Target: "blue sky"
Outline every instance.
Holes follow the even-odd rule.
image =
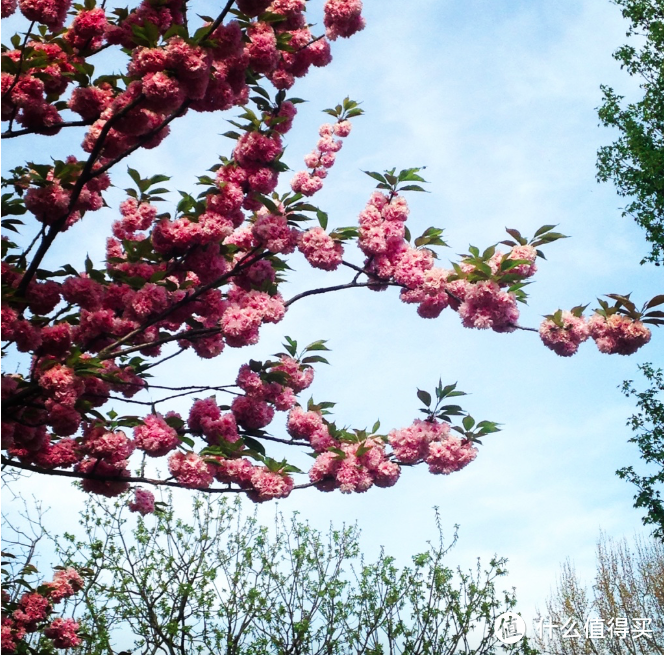
[[[595,152],[613,136],[597,124],[602,82],[630,95],[638,90],[610,55],[623,41],[626,27],[617,8],[605,0],[562,0],[558,2],[417,0],[411,3],[365,0],[366,30],[350,40],[333,44],[334,63],[297,84],[292,94],[307,99],[288,138],[287,163],[296,171],[315,142],[322,111],[348,95],[361,103],[367,114],[357,120],[322,191],[314,200],[330,214],[330,227],[354,224],[374,184],[360,171],[425,166],[430,194],[410,194],[410,231],[417,235],[430,225],[444,227],[451,249],[440,252],[443,265],[471,243],[484,248],[504,238],[504,227],[517,227],[527,236],[542,224],[555,223],[570,238],[548,246],[520,322],[536,328],[543,314],[591,301],[605,292],[630,293],[640,302],[662,291],[660,272],[637,264],[648,248],[641,232],[620,214],[621,200],[610,186],[595,183]],[[276,352],[285,333],[305,344],[319,338],[329,339],[331,367],[319,366],[311,391],[317,400],[335,400],[337,421],[363,427],[380,418],[384,429],[407,426],[418,414],[417,387],[431,389],[440,377],[471,393],[462,403],[474,416],[502,422],[504,431],[487,438],[475,463],[453,476],[430,476],[424,468],[405,471],[395,488],[351,496],[304,491],[281,503],[282,511],[298,510],[317,527],[359,521],[366,551],[374,556],[381,544],[404,563],[434,535],[432,506],[438,506],[448,534],[460,523],[460,540],[450,560],[470,567],[478,555],[487,560],[495,553],[509,558],[509,586],[517,586],[518,610],[532,618],[553,585],[561,561],[571,556],[588,582],[594,568],[594,548],[601,528],[615,538],[643,532],[639,513],[632,508],[632,488],[614,476],[615,469],[638,458],[625,422],[634,407],[616,389],[624,378],[637,378],[637,362],[662,362],[662,332],[633,358],[601,355],[590,342],[572,359],[561,359],[543,347],[537,335],[524,332],[506,335],[463,329],[453,311],[426,322],[392,290],[379,294],[356,289],[294,303],[283,322],[263,331],[261,342],[253,349],[227,350],[217,360],[180,359],[163,367],[164,379],[221,384],[231,381],[240,363]],[[144,174],[172,174],[175,188],[191,189],[193,180],[230,149],[231,141],[222,137],[228,116],[191,114],[175,124],[171,136],[159,150],[134,153],[130,163]],[[71,230],[67,248],[57,248],[51,260],[81,265],[87,250],[98,262],[103,256],[103,242],[123,194],[115,190],[108,196],[111,209],[89,215]],[[68,134],[5,145],[4,170],[48,147],[65,157],[82,135]],[[344,281],[348,275],[315,272],[296,256],[285,298],[305,289]],[[43,499],[62,498],[69,510],[80,504],[80,495],[64,480],[40,479],[23,486]],[[73,521],[74,515],[52,500],[58,525]],[[113,182],[121,190],[126,176],[116,175]],[[266,505],[259,512],[269,518],[275,507]],[[313,15],[320,17],[318,0],[311,1]],[[205,3],[199,13],[213,12],[212,3]],[[175,501],[186,503],[186,491]]]

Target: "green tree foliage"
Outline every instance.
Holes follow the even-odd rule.
[[[323,535],[295,516],[289,521],[279,514],[270,529],[241,514],[241,504],[196,497],[188,520],[178,519],[171,507],[137,521],[120,506],[92,500],[82,518],[83,539],[69,535],[57,545],[63,561],[86,572],[88,584],[78,600],[73,598],[68,609],[88,636],[80,655],[111,655],[125,649],[137,654],[191,655],[195,653],[222,655],[377,655],[385,654],[452,655],[536,654],[523,639],[518,645],[502,647],[491,630],[496,617],[516,605],[514,592],[498,592],[496,581],[506,575],[505,559],[493,558],[487,567],[456,571],[445,565],[450,546],[431,542],[427,550],[413,557],[411,566],[401,568],[384,551],[372,562],[360,553],[358,528],[348,527]]]
[[[658,265],[664,261],[664,3],[660,0],[614,0],[630,23],[627,35],[639,45],[622,45],[613,56],[629,74],[640,78],[643,97],[636,102],[628,103],[610,87],[602,85],[603,101],[598,111],[603,126],[618,128],[619,137],[613,144],[601,148],[598,153],[597,178],[601,181],[613,180],[619,194],[630,199],[622,215],[633,217],[646,233],[646,239],[651,243],[651,251],[642,262],[653,262]]]
[[[638,445],[642,458],[648,467],[647,473],[636,472],[632,466],[621,468],[617,473],[620,477],[629,481],[636,485],[638,492],[635,498],[635,507],[647,509],[643,520],[644,524],[654,526],[654,536],[664,541],[664,508],[660,490],[664,481],[664,405],[662,393],[664,389],[664,374],[662,369],[654,369],[650,363],[639,366],[650,386],[644,391],[637,391],[634,387],[632,381],[624,381],[622,390],[625,396],[637,398],[638,412],[630,417],[628,423],[636,434],[629,441]]]

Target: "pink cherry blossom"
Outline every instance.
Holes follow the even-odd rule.
[[[144,516],[155,512],[155,500],[154,495],[150,491],[138,488],[135,491],[134,500],[128,504],[129,510],[133,512],[137,512]]]

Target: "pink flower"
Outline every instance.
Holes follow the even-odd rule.
[[[60,301],[60,285],[54,281],[50,280],[42,283],[32,282],[29,286],[27,292],[28,307],[33,314],[38,315],[45,315],[51,312],[57,306]]]
[[[63,570],[59,570],[55,573],[53,581],[45,584],[48,589],[48,595],[52,602],[57,603],[73,595],[84,588],[84,580],[74,568],[70,567]]]
[[[69,29],[65,34],[64,38],[77,50],[96,50],[102,45],[105,30],[107,23],[104,8],[95,8],[93,9],[80,11],[75,18]]]
[[[148,455],[154,457],[161,457],[177,447],[180,443],[177,431],[167,423],[160,414],[151,414],[143,417],[143,424],[134,428],[134,442],[137,448],[144,451]]]
[[[348,38],[365,27],[365,19],[361,16],[362,4],[361,0],[326,0],[324,8],[324,24],[326,28],[326,35],[331,40],[335,40],[339,37]]]
[[[244,458],[234,459],[223,459],[215,456],[216,461],[215,470],[215,476],[220,482],[237,484],[244,488],[250,488],[253,474],[256,468],[249,460]]]
[[[54,433],[60,436],[68,436],[76,433],[81,423],[81,415],[73,407],[57,403],[53,403],[48,406],[49,413],[48,418],[48,423],[53,429]]]
[[[236,423],[233,414],[222,414],[213,397],[205,399],[200,399],[195,401],[190,411],[188,423],[189,429],[192,433],[203,434],[209,443],[215,444],[222,440],[229,442],[236,442],[239,438]]]
[[[251,370],[250,366],[245,364],[240,369],[235,383],[248,394],[257,395],[262,394],[263,388],[263,383],[259,374]]]
[[[83,390],[83,381],[75,375],[73,369],[61,364],[56,364],[39,375],[39,385],[52,397],[58,402],[64,405],[73,406],[77,399],[81,394]]]
[[[252,232],[257,242],[262,245],[275,254],[278,253],[288,254],[294,251],[297,241],[297,233],[294,229],[289,227],[285,216],[274,215],[267,213],[260,213],[258,218],[254,224]]]
[[[507,256],[507,259],[515,260],[526,260],[529,264],[522,264],[509,269],[508,273],[518,275],[524,277],[529,277],[535,274],[537,267],[535,263],[537,255],[536,249],[534,247],[527,245],[521,245],[517,246],[514,246]]]
[[[39,221],[49,225],[60,219],[66,215],[69,206],[70,198],[70,191],[65,189],[58,182],[54,182],[41,187],[32,187],[25,193],[25,204],[28,210],[32,212]]]
[[[338,487],[342,493],[349,493],[356,492],[361,493],[367,491],[373,484],[373,478],[368,470],[364,467],[360,465],[357,459],[354,455],[347,455],[346,458],[341,460],[336,475],[336,480]]]
[[[248,190],[251,191],[263,194],[269,194],[273,192],[277,186],[278,182],[278,172],[270,167],[264,166],[254,169],[250,169],[247,181]]]
[[[11,16],[16,11],[17,5],[17,0],[2,0],[1,7],[1,17],[4,18]],[[3,631],[2,643],[6,642],[5,641],[5,636]]]
[[[379,487],[389,487],[394,485],[398,480],[401,470],[398,464],[387,460],[384,460],[378,465],[374,471],[374,484]]]
[[[181,106],[187,96],[182,84],[175,78],[170,76],[164,71],[147,73],[142,80],[142,91],[149,103],[149,107],[159,112],[164,113],[170,112]]]
[[[130,511],[139,513],[144,516],[155,512],[155,500],[154,496],[150,491],[137,488],[135,491],[135,495],[134,500],[128,504]]]
[[[287,119],[273,125],[272,128],[280,134],[284,134],[290,130],[292,126],[293,120],[297,112],[296,106],[291,101],[285,101],[281,103],[278,111],[274,117],[282,119]],[[269,114],[266,118],[267,125],[270,125]]]
[[[100,309],[104,292],[104,288],[99,283],[84,275],[79,277],[70,277],[66,279],[62,286],[62,295],[67,302],[78,305],[83,309],[94,311]]]
[[[567,357],[573,355],[578,351],[579,345],[587,339],[590,333],[588,325],[583,317],[577,317],[568,311],[564,311],[561,318],[562,326],[557,325],[553,320],[549,319],[544,320],[540,326],[539,331],[540,336],[544,344],[558,355]]]
[[[297,172],[291,181],[291,189],[296,193],[301,193],[302,195],[310,197],[320,190],[323,186],[323,182],[320,176],[316,175],[311,175],[306,171]]]
[[[212,466],[204,461],[200,456],[192,452],[185,454],[181,452],[177,452],[169,457],[168,462],[169,470],[179,483],[187,488],[198,489],[204,489],[210,486],[213,481],[213,474],[214,470]]]
[[[388,436],[389,442],[397,459],[402,463],[413,464],[421,461],[428,456],[430,443],[446,438],[449,434],[450,430],[449,424],[426,421],[416,419],[411,426],[398,430],[392,430]]]
[[[111,463],[119,462],[123,462],[129,458],[135,447],[134,442],[129,439],[123,431],[119,430],[113,431],[109,431],[103,426],[88,427],[84,432],[84,439],[81,445],[81,450],[95,458],[103,459]]]
[[[309,472],[309,480],[314,483],[319,490],[324,491],[330,491],[336,487],[336,473],[340,465],[340,460],[338,455],[333,452],[325,452],[317,456],[317,457]]]
[[[87,458],[76,464],[74,470],[79,473],[89,474],[103,478],[112,478],[110,479],[104,479],[86,478],[81,481],[81,485],[85,491],[102,495],[109,497],[113,497],[123,494],[129,487],[129,483],[122,481],[122,478],[129,477],[128,463],[125,459],[111,462],[101,459],[91,458]]]
[[[324,136],[317,142],[317,146],[318,150],[322,153],[329,154],[338,152],[342,147],[344,143],[340,140],[336,140],[331,137],[333,136]]]
[[[49,627],[44,630],[44,635],[53,641],[53,645],[57,648],[73,648],[81,645],[81,640],[77,633],[79,628],[79,624],[70,618],[65,619],[61,618],[56,618]]]
[[[382,205],[381,210],[381,215],[385,220],[392,221],[399,221],[403,222],[406,221],[409,214],[409,210],[406,199],[401,196],[395,195],[389,202]]]
[[[642,322],[617,313],[611,315],[607,318],[595,313],[589,320],[588,325],[590,334],[600,351],[607,354],[631,355],[650,341],[651,332]]]
[[[460,470],[466,466],[476,458],[477,454],[477,448],[472,445],[472,443],[458,438],[454,436],[448,436],[445,440],[432,442],[429,446],[429,453],[426,461],[429,465],[430,472],[436,474],[449,474]]]
[[[232,303],[224,313],[221,322],[222,331],[230,346],[234,347],[251,343],[257,336],[257,330],[261,323],[261,313],[252,307],[242,307]]]
[[[393,276],[395,281],[410,288],[414,288],[422,285],[425,279],[426,271],[433,267],[433,258],[431,252],[426,249],[419,250],[411,248],[407,248],[396,260]]]
[[[337,269],[341,262],[343,257],[343,248],[341,243],[333,240],[321,227],[315,227],[301,234],[298,243],[298,248],[313,267],[331,271]]]
[[[274,416],[274,409],[264,401],[248,396],[238,396],[233,401],[231,405],[231,409],[238,424],[247,429],[251,430],[260,429],[267,426],[272,420]]]
[[[347,120],[343,120],[336,123],[333,129],[335,135],[339,137],[343,138],[347,137],[350,133],[352,128],[351,122]]]
[[[279,62],[280,56],[277,46],[277,42],[275,33],[272,27],[269,23],[261,22],[251,24],[247,31],[247,35],[251,41],[246,47],[246,51],[249,56],[251,68],[257,73],[268,74],[276,68]]]
[[[29,20],[39,22],[47,26],[52,30],[56,30],[62,27],[65,21],[68,9],[71,3],[70,0],[19,0],[19,7],[24,16]]]
[[[37,623],[44,620],[48,616],[52,610],[51,604],[47,598],[38,593],[30,592],[24,594],[19,601],[18,607],[12,614],[12,618],[17,621],[25,624],[28,629],[36,627]]]
[[[484,329],[490,328],[497,332],[511,332],[515,330],[519,315],[514,295],[501,291],[498,285],[492,281],[482,281],[475,284],[470,284],[466,286],[464,302],[460,306],[458,312],[465,327]]]
[[[271,162],[282,152],[282,144],[279,136],[268,137],[257,132],[247,132],[238,139],[233,155],[236,162],[241,166],[256,164],[266,164]]]
[[[293,487],[293,482],[292,478],[279,472],[273,472],[264,467],[256,467],[252,473],[251,484],[253,486],[255,493],[249,493],[247,496],[256,502],[263,502],[275,498],[284,498],[289,495]]]
[[[300,407],[296,406],[289,412],[287,423],[287,429],[289,434],[295,438],[309,439],[316,431],[324,427],[322,416],[317,412],[304,410]]]
[[[288,356],[282,356],[278,365],[274,366],[272,370],[276,372],[280,371],[286,373],[289,379],[287,384],[297,393],[298,393],[309,387],[313,380],[314,374],[313,368],[307,366],[302,368],[298,361]]]
[[[61,439],[55,442],[50,442],[44,447],[35,453],[34,461],[38,466],[49,469],[58,468],[68,468],[80,461],[82,456],[79,451],[77,442],[73,439]]]
[[[250,17],[255,17],[265,12],[265,11],[270,4],[272,0],[237,0],[236,4],[239,10]]]

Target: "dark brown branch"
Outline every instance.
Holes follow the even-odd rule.
[[[114,342],[100,351],[99,355],[102,359],[106,359],[117,356],[122,353],[111,353],[115,348],[129,341],[147,328],[164,319],[174,311],[188,304],[207,291],[220,285],[227,280],[236,275],[241,271],[260,260],[264,255],[262,254],[255,258],[251,259],[261,248],[257,247],[251,251],[230,271],[209,283],[200,287],[195,291],[148,321],[140,327]]]
[[[0,135],[2,139],[10,139],[29,134],[41,134],[40,130],[44,128],[25,128],[20,130],[7,130]],[[55,128],[77,127],[90,125],[94,122],[90,120],[80,120],[78,121],[73,121],[65,122],[52,126]]]
[[[30,282],[34,276],[40,264],[56,237],[63,227],[77,202],[84,185],[96,175],[91,175],[92,169],[102,149],[106,137],[115,123],[137,106],[145,97],[141,94],[115,114],[105,123],[96,141],[92,151],[72,191],[69,204],[65,213],[51,225],[49,230],[42,240],[38,249],[19,285],[16,293],[17,297],[24,296]]]
[[[184,103],[159,125],[140,137],[138,141],[119,156],[95,170],[89,176],[87,181],[99,176],[106,172],[111,168],[128,156],[141,147],[149,140],[157,134],[171,122],[176,118],[180,116],[185,112],[191,102],[187,100]]]
[[[59,477],[66,477],[76,479],[88,479],[103,482],[124,482],[146,484],[157,486],[164,486],[189,489],[180,483],[169,480],[164,480],[149,478],[141,476],[117,477],[112,477],[100,475],[93,473],[86,473],[56,469],[48,469],[28,464],[8,458],[3,455],[1,459],[2,466],[8,466],[39,474],[53,475]],[[196,490],[206,493],[247,493],[249,490],[238,488],[226,487],[224,488],[209,488]],[[314,486],[314,483],[310,482],[302,485],[295,485],[292,489],[304,489]]]
[[[200,40],[203,41],[209,37],[221,24],[233,5],[235,0],[228,0],[225,6],[219,15],[215,20],[210,26],[204,37]]]
[[[533,328],[521,326],[517,324],[516,324],[512,326],[519,330],[528,331],[532,332],[539,333],[539,330],[537,328]]]

